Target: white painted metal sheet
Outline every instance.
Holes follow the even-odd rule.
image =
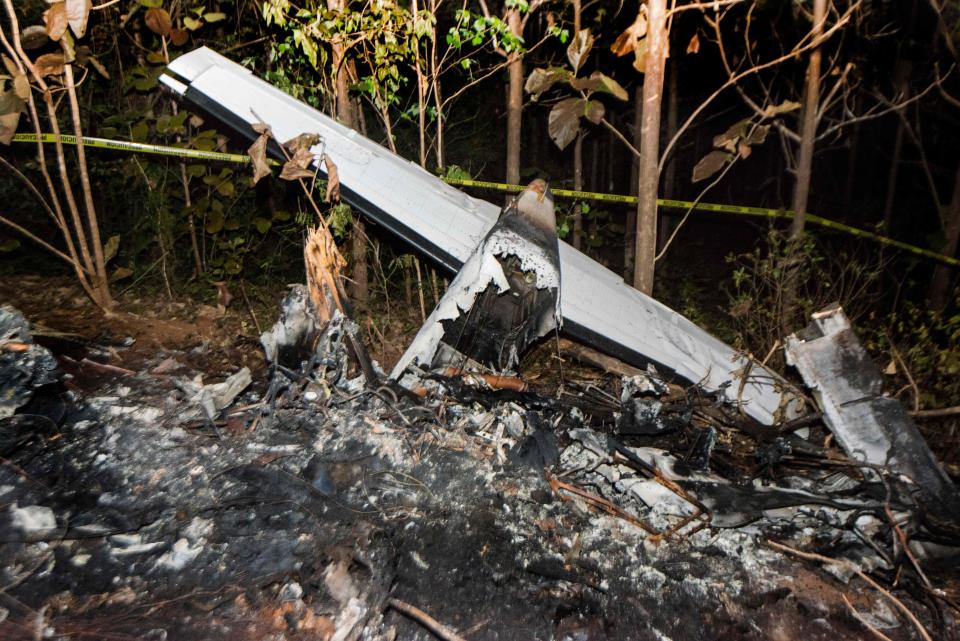
[[[376,221],[402,236],[452,271],[456,271],[496,220],[500,207],[456,190],[416,164],[406,160],[263,81],[243,67],[204,47],[179,57],[167,68],[177,79],[164,75],[161,80],[171,89],[231,125],[243,136],[252,136],[252,130],[242,131],[244,123],[267,122],[281,142],[303,133],[319,133],[323,140],[316,150],[328,153],[337,166],[345,200]],[[585,343],[639,366],[643,360],[672,370],[676,375],[714,390],[730,383],[735,391],[739,385],[737,374],[745,363],[731,348],[674,311],[625,284],[619,276],[565,243],[560,243],[564,331]],[[755,366],[741,396],[746,413],[766,424],[772,423],[782,398],[771,373]]]

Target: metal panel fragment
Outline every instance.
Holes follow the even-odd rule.
[[[833,306],[813,315],[811,324],[801,332],[787,337],[786,348],[788,362],[797,368],[806,384],[812,391],[824,414],[824,420],[850,458],[856,461],[885,468],[904,477],[927,510],[934,509],[943,520],[956,520],[960,515],[960,494],[939,464],[909,415],[898,400],[882,395],[881,373],[861,345],[846,316],[839,306]]]
[[[183,55],[171,63],[161,81],[201,111],[221,121],[241,137],[252,140],[251,122],[266,121],[281,141],[303,133],[319,133],[323,139],[315,151],[328,153],[338,165],[343,199],[375,222],[400,236],[452,272],[456,272],[496,220],[500,207],[464,194],[417,165],[402,158],[254,76],[247,69],[204,47]],[[567,244],[560,244],[564,333],[641,368],[653,362],[664,374],[673,374],[714,391],[736,380],[746,361],[729,347],[680,315],[622,282],[622,278]],[[782,400],[773,375],[755,365],[741,395],[746,413],[766,424],[772,423]]]

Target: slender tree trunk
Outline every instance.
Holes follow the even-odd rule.
[[[860,130],[860,122],[854,124],[852,130],[850,138],[850,148],[848,156],[847,170],[841,202],[841,210],[845,216],[849,216],[852,206],[853,196],[856,185],[856,177],[857,173]],[[857,99],[855,96],[854,113],[859,113],[856,103]],[[859,212],[857,218],[859,220]]]
[[[946,245],[943,252],[947,256],[956,257],[958,248],[960,244],[960,165],[958,165],[952,198],[945,217],[945,227]],[[943,264],[938,264],[935,269],[930,289],[930,296],[931,306],[935,309],[943,309],[951,302],[953,274],[956,268]]]
[[[818,46],[811,51],[807,66],[797,169],[791,208],[794,214],[790,230],[791,240],[798,240],[803,234],[805,227],[805,217],[808,204],[812,172],[812,163],[817,127],[817,113],[820,91],[822,47]],[[828,0],[814,0],[814,22],[812,36],[814,40],[822,36]]]
[[[904,114],[895,114],[898,116],[891,162],[887,182],[887,190],[884,205],[883,214],[884,228],[887,234],[891,234],[893,229],[893,219],[899,169],[901,162],[905,132],[905,127]],[[898,93],[905,99],[909,98],[910,86],[909,82],[912,69],[911,62],[901,59],[896,66],[895,73],[897,81]]]
[[[574,148],[574,190],[579,191],[583,190],[583,130],[579,129],[577,135]],[[576,249],[581,249],[583,231],[582,208],[579,201],[574,205],[573,214],[573,244]],[[572,0],[574,30],[574,39],[578,36],[581,29],[581,0]]]
[[[353,129],[357,129],[359,122],[355,103],[349,96],[349,82],[348,63],[345,59],[346,48],[339,38],[335,38],[330,42],[331,50],[331,62],[334,75],[334,114],[341,123]],[[357,302],[366,303],[369,297],[368,270],[365,227],[362,221],[356,216],[351,234],[351,272],[350,293]],[[332,11],[343,11],[345,6],[344,0],[327,0],[327,8]]]
[[[72,63],[65,65],[65,85],[67,89],[76,140],[77,164],[79,170],[81,187],[85,205],[86,220],[90,233],[90,241],[93,250],[96,281],[93,285],[99,299],[98,303],[103,310],[110,311],[115,305],[110,291],[99,228],[99,222],[93,199],[92,190],[85,153],[81,120]]]
[[[678,126],[678,65],[675,59],[670,65],[668,81],[668,102],[666,139],[671,140],[676,133]],[[664,196],[668,199],[673,199],[676,194],[676,154],[672,154],[665,168],[663,184]],[[660,215],[658,227],[658,249],[663,247],[670,233],[674,217],[665,212]]]
[[[435,108],[436,109],[435,122],[436,131],[435,150],[437,167],[442,171],[445,167],[444,142],[444,115],[442,109],[442,101],[437,49],[437,40],[436,27],[434,27],[434,36],[431,40],[430,62],[431,76],[431,83]],[[438,6],[437,0],[431,0],[430,9],[434,16],[437,16]]]
[[[627,212],[625,226],[624,277],[627,282],[635,286],[634,275],[635,256],[637,231],[637,208],[630,208]],[[643,111],[643,85],[638,85],[634,92],[634,118],[632,144],[638,150],[641,146],[641,138]],[[639,176],[640,164],[637,155],[632,155],[631,168],[631,176]],[[638,181],[630,179],[630,194],[635,197],[638,193]]]
[[[508,77],[509,81],[506,99],[507,111],[506,172],[505,181],[510,184],[518,184],[520,179],[520,158],[523,93],[523,61],[521,55],[515,51],[508,54]],[[507,23],[516,37],[522,37],[521,17],[518,9],[510,9],[507,14]]]
[[[419,155],[419,164],[425,168],[427,161],[426,128],[426,104],[427,82],[423,70],[421,60],[421,53],[419,41],[414,39],[414,62],[417,85],[418,113]],[[419,11],[418,0],[412,0],[411,9],[414,18],[418,17]]]
[[[668,47],[668,38],[666,28],[666,0],[648,0],[648,52],[642,93],[643,105],[639,170],[637,176],[638,203],[637,208],[637,229],[634,274],[634,286],[642,292],[649,295],[653,292],[656,245],[659,146],[660,122],[665,61]]]
[[[817,46],[810,53],[806,75],[798,157],[794,190],[791,207],[794,213],[791,225],[785,268],[784,287],[780,323],[783,336],[791,331],[798,304],[799,269],[797,252],[804,233],[812,173],[812,163],[817,127],[817,110],[819,104],[822,46]],[[826,17],[828,0],[814,0],[814,12],[812,34],[812,39],[817,40],[821,37]]]
[[[890,234],[892,230],[893,216],[896,193],[896,188],[899,170],[900,160],[902,153],[904,133],[904,125],[903,120],[898,118],[897,123],[891,160],[887,178],[887,186],[883,211],[883,221],[885,233]]]
[[[581,130],[576,136],[574,148],[574,191],[583,191],[583,155],[582,151],[583,143],[583,131]],[[576,249],[581,249],[583,232],[582,208],[579,201],[574,205],[573,216],[574,225],[573,232],[573,244]]]

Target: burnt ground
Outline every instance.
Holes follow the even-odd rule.
[[[333,348],[323,376],[293,385],[265,413],[268,373],[244,315],[186,306],[148,321],[127,315],[103,320],[78,297],[46,292],[61,302],[15,300],[30,320],[47,327],[48,343],[66,377],[38,389],[13,419],[0,420],[3,453],[0,481],[0,639],[433,639],[429,630],[388,605],[393,598],[418,607],[467,639],[874,639],[868,625],[893,639],[921,638],[895,605],[857,578],[784,555],[765,544],[769,539],[862,563],[918,616],[934,638],[957,638],[954,557],[923,558],[923,568],[942,598],[923,588],[909,565],[879,566],[842,519],[817,505],[720,529],[707,523],[666,535],[681,518],[674,503],[638,514],[661,535],[651,535],[621,513],[611,514],[552,485],[542,469],[546,459],[558,477],[595,494],[628,499],[628,493],[606,487],[605,474],[627,475],[589,458],[589,426],[568,411],[524,407],[522,397],[470,397],[450,386],[433,405],[413,403],[389,389],[366,389]],[[244,365],[253,370],[253,382],[215,422],[203,419],[182,383],[201,374],[206,382],[222,380]]]

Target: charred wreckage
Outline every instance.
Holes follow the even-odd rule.
[[[786,342],[785,353],[812,396],[750,362],[676,313],[620,284],[615,276],[555,238],[550,187],[536,180],[500,211],[458,192],[203,48],[176,60],[165,83],[242,136],[262,117],[282,136],[318,130],[326,154],[337,155],[344,199],[457,275],[390,375],[364,353],[355,322],[337,310],[327,320],[309,286],[292,286],[275,326],[260,337],[270,370],[260,377],[243,368],[207,385],[181,352],[160,353],[136,370],[101,365],[115,375],[85,384],[33,338],[29,322],[12,307],[0,307],[0,537],[0,627],[5,638],[549,639],[842,638],[934,639],[957,635],[956,547],[960,541],[960,495],[900,403],[882,394],[881,378],[840,307],[825,309]],[[560,331],[625,363],[616,375],[568,365],[562,382],[522,381],[513,375],[520,355],[539,338],[549,342]],[[89,358],[105,362],[125,346],[101,353],[91,344]]]

